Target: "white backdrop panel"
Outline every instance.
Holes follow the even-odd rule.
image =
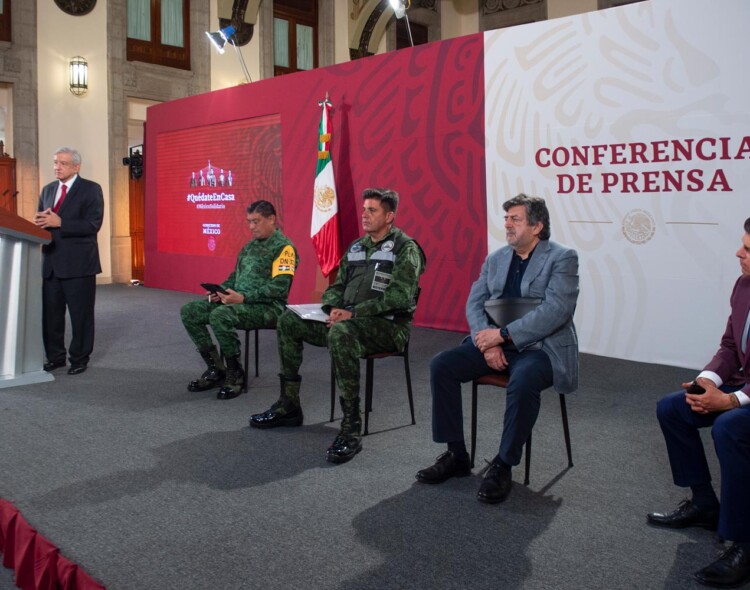
[[[696,368],[701,368],[716,350],[728,313],[728,298],[740,269],[734,255],[740,244],[743,221],[750,216],[750,83],[746,42],[750,32],[750,3],[745,0],[717,0],[710,5],[698,0],[653,0],[628,6],[485,33],[486,149],[489,251],[505,244],[501,202],[520,192],[544,197],[550,207],[552,238],[577,249],[580,259],[581,292],[576,317],[582,351],[606,356]]]

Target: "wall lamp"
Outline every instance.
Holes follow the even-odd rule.
[[[390,4],[394,11],[394,13],[397,19],[405,18],[407,32],[409,37],[410,44],[413,48],[414,45],[408,17],[406,14],[406,10],[410,7],[411,0],[390,0]]]
[[[86,93],[88,89],[88,64],[85,58],[80,56],[71,57],[69,64],[69,88],[71,93],[77,96],[80,96]]]

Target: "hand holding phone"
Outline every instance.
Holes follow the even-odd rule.
[[[211,283],[199,283],[206,291],[213,293],[220,293],[225,295],[230,294],[224,288],[217,284]]]
[[[686,390],[687,393],[699,395],[706,392],[705,388],[699,385],[695,379],[689,385]]]

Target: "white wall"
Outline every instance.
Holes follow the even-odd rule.
[[[111,268],[110,241],[111,234],[109,180],[108,95],[106,21],[107,2],[99,2],[87,17],[76,17],[65,14],[52,0],[37,0],[38,93],[40,182],[42,186],[54,180],[52,164],[55,150],[65,144],[79,150],[82,156],[81,176],[98,182],[104,191],[105,211],[104,222],[98,236],[102,269],[98,282],[111,282],[112,273]],[[68,89],[68,65],[70,58],[76,55],[84,56],[89,63],[89,92],[82,96],[74,96]]]
[[[477,0],[441,0],[441,34],[443,39],[448,39],[475,33],[479,32],[479,14],[477,10]]]
[[[342,63],[350,61],[349,42],[349,30],[350,24],[348,3],[339,1],[335,3],[334,10],[334,27],[335,33],[334,44],[334,59],[336,64]]]
[[[548,18],[550,19],[579,14],[597,10],[597,0],[548,0]]]
[[[134,98],[129,98],[127,102],[128,108],[128,147],[132,147],[142,145],[144,141],[143,126],[146,120],[147,107],[160,104],[158,101]]]
[[[4,142],[5,152],[9,154],[11,157],[15,157],[15,151],[13,141],[13,121],[12,117],[13,111],[13,104],[12,100],[13,94],[12,89],[12,85],[6,84],[0,84],[0,137]]]

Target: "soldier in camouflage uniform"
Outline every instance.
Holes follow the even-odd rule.
[[[277,227],[275,209],[269,201],[261,200],[252,203],[247,209],[247,220],[254,238],[245,245],[238,256],[235,269],[221,285],[228,293],[207,293],[207,298],[185,304],[181,310],[181,319],[188,333],[207,365],[207,370],[197,379],[189,383],[188,390],[197,392],[220,387],[217,399],[230,399],[238,396],[242,391],[245,375],[239,360],[241,345],[236,329],[274,328],[285,307],[295,271],[299,261],[294,245]],[[221,355],[214,345],[206,326],[210,325],[221,350]],[[226,359],[226,368],[221,358]]]
[[[415,310],[419,278],[425,267],[425,256],[418,243],[393,225],[398,203],[398,193],[383,189],[366,189],[361,222],[366,235],[353,243],[341,261],[337,280],[325,292],[322,299],[323,309],[330,316],[327,323],[303,319],[289,309],[278,318],[277,335],[281,368],[281,397],[268,411],[251,416],[250,425],[257,428],[301,425],[304,420],[299,398],[301,379],[298,373],[302,360],[303,342],[329,347],[343,414],[340,431],[327,451],[326,458],[331,463],[342,463],[349,460],[361,450],[361,420],[359,400],[360,358],[372,353],[402,351],[408,339],[411,321]]]

